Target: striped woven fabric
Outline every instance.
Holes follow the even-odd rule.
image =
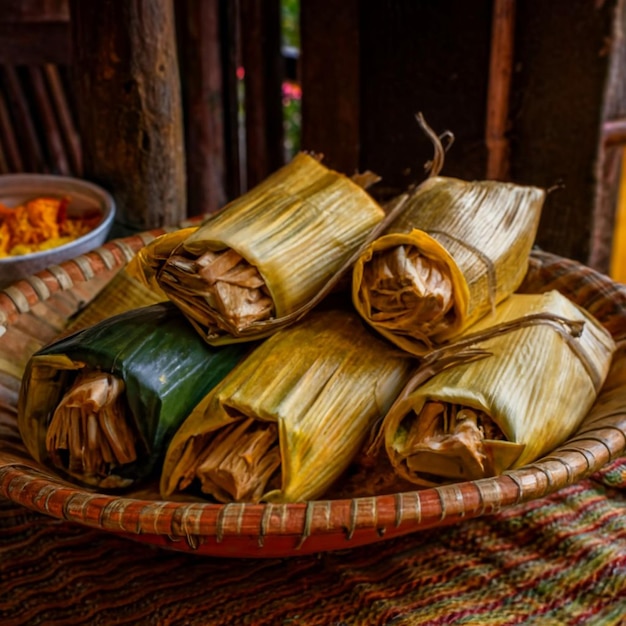
[[[549,496],[491,516],[354,550],[286,559],[233,560],[202,557],[159,549],[43,516],[0,499],[0,623],[4,625],[31,624],[200,624],[309,625],[432,624],[502,625],[507,624],[590,625],[626,624],[626,458],[620,458],[592,477]]]

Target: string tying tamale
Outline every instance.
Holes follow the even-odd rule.
[[[244,346],[211,347],[201,340],[180,311],[172,303],[160,303],[114,316],[45,347],[30,359],[22,380],[18,405],[18,425],[25,444],[34,458],[76,481],[108,490],[135,486],[149,476],[162,459],[165,447],[178,426],[196,404],[244,355]]]
[[[408,378],[413,359],[373,334],[351,310],[320,310],[312,313],[303,320],[276,333],[262,343],[199,403],[175,435],[167,451],[161,481],[161,497],[197,497],[226,502],[294,502],[318,497],[341,475],[359,449],[375,422],[383,416]]]
[[[513,295],[496,308],[496,312],[475,325],[458,342],[431,354],[385,417],[379,435],[378,446],[383,442],[392,465],[403,478],[421,486],[432,486],[450,481],[473,480],[495,475],[533,461],[554,448],[574,432],[592,405],[607,375],[615,345],[609,333],[589,314],[555,291],[540,295]]]
[[[326,167],[312,156],[301,152],[292,161],[210,218],[180,244],[164,262],[158,274],[159,285],[171,300],[176,303],[208,342],[214,344],[258,338],[273,333],[272,321],[289,315],[311,300],[363,242],[370,231],[384,218],[384,211],[365,190],[349,178]]]
[[[363,318],[379,332],[400,347],[419,356],[459,335],[517,289],[526,273],[530,251],[534,242],[545,194],[542,189],[493,181],[469,182],[447,177],[435,176],[427,180],[411,195],[403,212],[392,222],[383,235],[370,244],[354,265],[352,292],[354,305]]]

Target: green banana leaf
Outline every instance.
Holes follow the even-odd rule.
[[[250,348],[240,344],[218,348],[212,347],[204,342],[175,305],[164,302],[116,315],[43,348],[30,359],[23,377],[18,404],[18,424],[24,443],[35,459],[76,481],[108,490],[135,486],[151,475],[159,463],[170,438],[191,410],[241,359]],[[71,467],[63,455],[51,454],[46,444],[47,432],[57,406],[79,375],[88,371],[111,374],[124,382],[122,398],[126,422],[136,438],[137,458],[131,462],[109,466],[105,474],[94,475]]]

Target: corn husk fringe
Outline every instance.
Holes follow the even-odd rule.
[[[494,314],[478,323],[456,343],[431,353],[385,417],[376,442],[371,449],[371,455],[384,443],[389,459],[400,476],[419,486],[434,486],[447,482],[474,480],[496,475],[533,461],[562,442],[574,432],[592,405],[608,373],[615,345],[609,333],[589,314],[555,291],[539,295],[513,295],[499,306]]]
[[[375,336],[352,311],[322,310],[312,313],[300,322],[276,333],[258,347],[198,405],[173,438],[166,455],[161,481],[162,498],[198,497],[225,502],[293,502],[317,498],[341,475],[360,448],[373,424],[383,416],[407,380],[413,365],[411,358]]]
[[[367,322],[388,339],[409,352],[420,356],[437,346],[454,339],[517,289],[527,271],[529,255],[534,242],[545,195],[542,189],[493,181],[467,181],[437,176],[425,181],[408,201],[406,207],[381,236],[369,246],[355,263],[352,285],[352,298],[357,310]]]

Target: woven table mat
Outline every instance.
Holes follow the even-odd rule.
[[[482,625],[525,624],[626,624],[626,458],[619,458],[594,476],[546,497],[490,516],[353,550],[284,559],[217,559],[167,551],[44,516],[0,498],[0,624],[192,624],[211,625],[242,624],[269,625],[467,624]]]

